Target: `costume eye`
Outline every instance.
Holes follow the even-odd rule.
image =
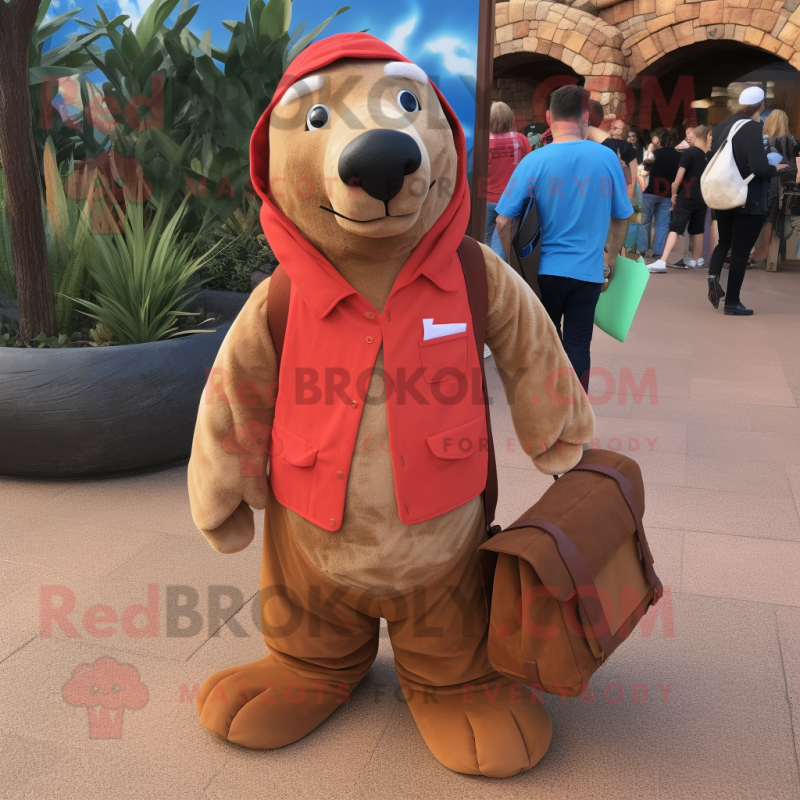
[[[307,130],[319,129],[325,126],[330,119],[331,113],[329,108],[323,104],[317,104],[310,109],[307,115]]]
[[[411,92],[407,90],[403,90],[398,93],[397,99],[400,106],[406,111],[410,113],[416,112],[420,110],[420,104],[418,98]]]

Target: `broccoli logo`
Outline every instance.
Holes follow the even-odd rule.
[[[271,426],[265,425],[253,418],[242,424],[236,424],[231,427],[221,443],[224,451],[230,453],[240,455],[241,477],[264,477],[266,470],[266,459],[268,452],[275,456],[280,450],[280,443],[277,448],[274,440],[270,448],[272,434]]]
[[[146,703],[149,696],[148,689],[140,682],[137,668],[127,664],[119,664],[113,657],[101,657],[92,664],[82,664],[75,669],[70,680],[63,686],[62,694],[67,703],[74,706],[86,706],[88,714],[90,739],[121,739],[121,726],[125,708],[136,710],[142,708]]]

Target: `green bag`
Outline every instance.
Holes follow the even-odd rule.
[[[641,257],[638,261],[616,256],[614,277],[605,292],[602,292],[596,307],[594,322],[602,330],[620,342],[624,342],[627,336],[650,276],[648,269]]]

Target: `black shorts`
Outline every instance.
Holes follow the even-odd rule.
[[[705,229],[705,224],[706,208],[696,209],[689,209],[676,205],[672,210],[670,218],[669,231],[682,235],[686,230],[688,225],[688,231],[690,235],[696,235],[703,234]]]

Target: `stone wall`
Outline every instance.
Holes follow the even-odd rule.
[[[625,0],[614,6],[600,11],[600,18],[619,29],[624,37],[621,50],[633,72],[637,73],[666,53],[686,45],[709,40],[733,40],[773,53],[800,70],[800,11],[797,0],[668,0]]]
[[[551,56],[570,66],[578,75],[601,77],[616,76],[630,83],[644,69],[666,54],[683,46],[710,40],[732,40],[771,52],[800,70],[800,0],[647,0],[598,0],[593,4],[585,2],[578,8],[568,3],[551,2],[547,0],[511,0],[496,4],[495,57],[526,52]]]
[[[500,77],[496,80],[493,88],[492,97],[493,101],[501,101],[507,103],[515,113],[515,121],[514,126],[515,130],[521,130],[530,123],[535,122],[532,101],[535,92],[536,84],[521,79]]]
[[[511,0],[496,5],[496,20],[495,57],[518,52],[528,52],[551,56],[567,64],[580,75],[616,75],[625,78],[626,66],[620,49],[624,37],[620,30],[598,17],[564,4],[537,0]]]

